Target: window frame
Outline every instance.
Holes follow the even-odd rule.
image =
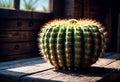
[[[14,8],[16,9],[20,9],[20,0],[14,0]]]
[[[10,8],[0,8],[1,9],[11,10],[15,10],[24,11],[24,10],[21,10],[20,7],[20,0],[14,0],[13,3],[13,8],[12,9]],[[53,10],[53,0],[49,0],[49,12],[45,12],[37,11],[31,11],[25,10],[25,11],[29,12],[33,12],[46,13],[51,13]]]
[[[63,13],[64,9],[64,0],[50,0],[49,3],[49,8],[50,12],[45,13],[47,12],[42,12],[30,11],[26,11],[20,10],[20,0],[14,0],[14,4],[12,5],[14,5],[14,9],[8,9],[0,8],[0,19],[9,18],[25,19],[31,19],[31,15],[32,17],[32,19],[37,19],[41,20],[45,19],[49,20],[50,19],[54,19],[63,18],[63,15],[64,11]]]
[[[52,18],[52,14],[53,10],[52,12],[53,8],[52,10],[53,5],[52,7],[53,2],[52,4],[53,0],[50,0],[49,7],[50,5],[49,9],[50,7],[50,12],[45,13],[47,12],[39,12],[33,11],[29,11],[25,10],[27,11],[21,10],[20,9],[20,0],[14,0],[13,7],[14,5],[14,9],[11,9],[7,8],[9,9],[4,8],[0,8],[0,19],[32,19],[30,18],[34,19],[38,20],[36,19],[41,20],[48,20]]]
[[[20,0],[14,0],[14,7],[15,9],[20,10]],[[49,0],[49,12],[48,13],[52,12],[52,5],[53,5],[53,0]],[[36,11],[32,11],[32,12],[36,12]],[[37,12],[41,12],[41,11],[37,11]],[[21,11],[23,11],[21,10]],[[26,10],[26,11],[28,11]],[[31,12],[31,11],[30,12]],[[44,13],[44,12],[43,13]]]

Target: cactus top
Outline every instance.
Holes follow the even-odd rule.
[[[67,19],[63,20],[54,20],[47,23],[42,27],[46,26],[44,27],[49,26],[60,25],[65,26],[69,26],[73,27],[71,26],[82,27],[91,25],[98,26],[96,27],[101,28],[101,30],[104,30],[104,26],[103,28],[102,24],[95,20],[87,19],[82,19],[78,20],[74,19],[65,20]]]

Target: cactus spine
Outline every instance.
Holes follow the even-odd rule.
[[[74,69],[85,68],[96,62],[100,56],[100,55],[104,53],[106,44],[106,34],[102,25],[99,23],[93,20],[78,20],[72,19],[70,20],[55,20],[44,25],[42,31],[39,33],[40,37],[39,35],[40,48],[42,53],[45,57],[47,59],[51,62],[50,63],[56,67],[64,69],[64,68],[69,69]]]

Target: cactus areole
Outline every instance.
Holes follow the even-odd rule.
[[[38,39],[40,43],[39,45],[40,47],[40,51],[49,62],[54,66],[58,68],[65,69],[75,69],[86,68],[96,62],[100,56],[104,53],[106,44],[106,33],[103,26],[99,23],[94,20],[83,19],[78,20],[74,19],[69,19],[71,20],[54,20],[44,25],[39,34],[39,39]]]

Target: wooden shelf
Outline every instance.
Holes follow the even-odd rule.
[[[37,12],[27,11],[12,9],[4,9],[0,8],[0,19],[28,19],[41,20],[48,20],[52,18],[52,12],[48,13],[42,12]]]
[[[87,69],[76,71],[67,71],[57,70],[47,62],[45,62],[43,58],[37,57],[36,58],[24,59],[15,61],[7,62],[1,62],[0,65],[0,81],[5,82],[42,82],[40,81],[45,82],[63,81],[72,82],[105,82],[109,81],[110,82],[114,82],[119,80],[120,82],[119,76],[120,78],[120,54],[116,53],[106,53],[103,58],[100,58],[97,62]]]

